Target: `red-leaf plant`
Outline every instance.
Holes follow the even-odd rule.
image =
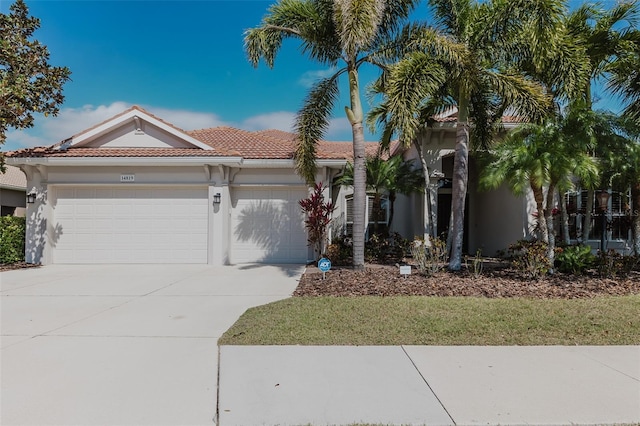
[[[302,210],[306,215],[305,226],[308,232],[308,239],[309,245],[314,247],[314,253],[322,257],[324,254],[326,246],[328,227],[331,221],[331,214],[336,208],[330,200],[325,203],[323,192],[324,188],[321,182],[315,184],[313,191],[309,197],[305,199],[299,200],[299,204]]]

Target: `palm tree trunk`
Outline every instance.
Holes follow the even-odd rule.
[[[430,183],[430,174],[426,160],[423,155],[421,142],[418,137],[414,142],[421,164],[424,178],[425,186],[424,192],[425,200],[425,207],[427,210],[424,215],[424,216],[429,218],[425,228],[424,234],[426,247],[430,247],[431,241],[430,242],[431,237],[435,236],[435,229],[432,211]]]
[[[539,237],[540,240],[547,244],[549,243],[548,231],[544,209],[544,196],[542,188],[536,185],[532,182],[530,182],[530,186],[532,190],[536,204],[537,210],[537,217]]]
[[[587,199],[585,216],[582,235],[583,243],[586,243],[589,239],[591,231],[592,215],[594,199],[594,195],[595,191],[592,189],[588,189],[587,194]]]
[[[555,231],[553,213],[555,193],[555,187],[552,183],[548,189],[546,200],[546,208],[544,211],[544,215],[547,228],[548,239],[547,256],[549,262],[550,268],[550,272],[553,273],[553,269],[555,254]]]
[[[568,246],[570,244],[569,221],[569,217],[567,209],[567,205],[566,200],[564,196],[560,190],[558,193],[561,212],[562,223],[561,223],[563,243]]]
[[[459,101],[458,120],[456,134],[456,142],[454,158],[452,193],[452,212],[453,216],[452,239],[451,255],[449,261],[449,270],[458,272],[461,268],[461,263],[464,229],[464,214],[468,177],[468,149],[469,137],[468,108],[468,99],[465,95],[461,95]]]
[[[394,191],[390,191],[388,196],[389,206],[389,216],[387,224],[387,227],[390,234],[391,232],[391,227],[394,215],[394,205],[396,198],[396,192]]]
[[[349,67],[350,108],[345,108],[347,116],[352,126],[354,160],[353,164],[354,170],[354,177],[353,186],[354,190],[353,199],[354,212],[353,221],[353,265],[355,269],[364,269],[365,216],[366,214],[366,168],[365,145],[363,123],[363,113],[360,96],[358,73],[354,62]]]
[[[632,217],[632,226],[633,244],[635,255],[640,256],[640,181],[631,187],[632,209],[631,213]]]

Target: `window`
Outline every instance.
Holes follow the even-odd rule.
[[[376,204],[374,195],[367,195],[367,201],[365,222],[367,223],[367,228],[364,235],[368,238],[374,231],[377,227],[377,232],[386,232],[389,215],[389,201],[386,196],[382,196]],[[346,224],[345,235],[353,235],[353,196],[348,196],[346,199]]]
[[[627,240],[631,238],[631,218],[628,211],[630,204],[630,192],[611,191],[611,195],[607,211],[607,226],[608,238],[612,240]],[[565,194],[565,199],[567,203],[567,210],[569,214],[569,231],[571,240],[582,236],[582,231],[584,227],[584,221],[586,217],[586,210],[588,195],[588,191],[583,190],[579,191],[571,192]],[[598,202],[594,198],[591,220],[591,233],[589,238],[592,240],[600,239],[602,234],[602,222]]]

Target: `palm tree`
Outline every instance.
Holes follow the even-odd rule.
[[[587,109],[592,109],[593,99],[591,83],[603,77],[609,79],[608,71],[612,71],[611,62],[617,61],[620,73],[613,73],[613,77],[609,82],[609,87],[623,94],[631,94],[626,90],[633,87],[633,76],[635,71],[635,83],[637,89],[637,66],[633,68],[634,49],[637,49],[639,35],[638,30],[634,28],[638,12],[638,5],[637,0],[630,0],[617,3],[612,8],[605,10],[597,3],[585,3],[568,15],[565,20],[568,36],[574,46],[579,47],[584,51],[585,63],[590,77],[580,91],[578,97],[584,101]],[[585,226],[583,230],[583,239],[588,240],[590,233],[595,188],[588,188],[588,193],[586,209]],[[639,100],[630,96],[632,101],[627,110],[631,114],[634,110],[634,100]]]
[[[411,141],[423,125],[424,106],[442,105],[454,102],[457,108],[456,141],[454,161],[452,207],[453,222],[452,226],[453,242],[449,263],[449,270],[459,270],[461,266],[464,206],[467,187],[470,131],[478,146],[488,145],[505,110],[511,109],[513,113],[538,121],[548,112],[550,101],[540,86],[514,66],[524,58],[539,66],[554,56],[562,58],[564,53],[555,48],[557,34],[562,32],[563,7],[561,1],[547,0],[514,1],[510,0],[478,1],[474,0],[429,0],[437,27],[415,27],[405,35],[410,51],[401,62],[390,68],[380,85],[384,90],[384,101],[381,109],[387,112],[385,122],[389,128],[397,130],[404,142]],[[576,62],[557,60],[555,65],[564,72],[567,63],[576,67],[571,74],[580,75]]]
[[[424,186],[421,170],[415,168],[413,162],[405,162],[400,154],[393,156],[387,160],[383,159],[380,155],[366,157],[366,180],[367,190],[374,193],[373,208],[373,216],[378,218],[380,202],[383,194],[387,192],[389,199],[389,216],[387,225],[390,229],[394,216],[394,204],[398,193],[408,195],[415,192],[420,192]],[[348,162],[342,175],[336,180],[336,184],[344,186],[353,186],[353,164]],[[374,223],[374,233],[377,233],[377,220]]]
[[[494,189],[505,182],[515,195],[523,195],[528,188],[532,191],[537,209],[537,230],[540,240],[548,245],[547,257],[553,265],[555,243],[553,221],[552,217],[555,204],[556,191],[564,192],[573,188],[573,178],[577,177],[586,182],[596,181],[599,177],[597,164],[594,158],[581,148],[581,139],[568,130],[573,129],[575,116],[568,115],[559,119],[550,119],[541,125],[525,124],[518,127],[493,149],[488,162],[481,172],[480,187],[484,189]]]
[[[356,268],[364,268],[365,203],[366,199],[365,150],[363,122],[364,118],[360,92],[359,69],[364,63],[381,65],[381,58],[377,55],[394,34],[419,0],[282,0],[270,7],[260,26],[245,32],[245,48],[252,64],[256,67],[262,58],[269,67],[273,67],[276,54],[285,38],[294,38],[300,41],[303,52],[312,60],[338,69],[333,75],[317,82],[308,94],[296,118],[295,128],[298,135],[298,143],[295,155],[297,172],[309,183],[315,182],[316,164],[316,144],[323,136],[328,126],[328,120],[339,93],[339,77],[346,74],[349,84],[350,106],[344,109],[352,127],[354,164],[354,196],[353,263]]]
[[[618,56],[607,68],[610,73],[610,79],[608,83],[608,87],[617,93],[623,96],[626,105],[624,113],[629,119],[634,120],[640,128],[640,33],[636,31],[627,37],[631,38],[636,37],[630,42],[631,49]]]

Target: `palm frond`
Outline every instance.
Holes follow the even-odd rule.
[[[438,92],[447,79],[447,73],[444,68],[432,60],[431,56],[420,52],[416,52],[392,67],[390,69],[384,96],[383,108],[387,115],[385,121],[400,133],[402,140],[406,143],[411,141],[422,124],[417,112],[421,110],[424,102]]]
[[[507,74],[491,71],[484,71],[481,79],[485,81],[490,85],[497,95],[501,97],[505,106],[513,109],[517,115],[528,118],[533,121],[539,121],[548,114],[552,105],[550,97],[544,91],[540,84],[532,80],[516,74]]]
[[[327,10],[326,6],[322,6],[322,2],[305,0],[282,0],[270,7],[267,15],[263,18],[260,26],[244,31],[245,50],[252,65],[256,67],[262,58],[269,67],[273,67],[276,55],[280,48],[284,39],[291,37],[298,38],[302,44],[302,50],[313,59],[324,63],[335,64],[340,57],[341,53],[340,47],[332,20],[327,18],[327,13],[331,13],[332,9]]]
[[[316,152],[317,142],[322,139],[325,132],[328,127],[330,115],[339,94],[338,80],[342,70],[330,77],[319,81],[309,92],[304,102],[302,109],[298,112],[295,123],[295,129],[298,136],[298,143],[295,152],[295,166],[298,174],[309,183],[315,182],[316,162]]]
[[[356,58],[357,52],[365,50],[377,35],[380,26],[385,12],[386,2],[382,0],[334,0],[334,20],[342,49],[345,53],[347,58]]]

